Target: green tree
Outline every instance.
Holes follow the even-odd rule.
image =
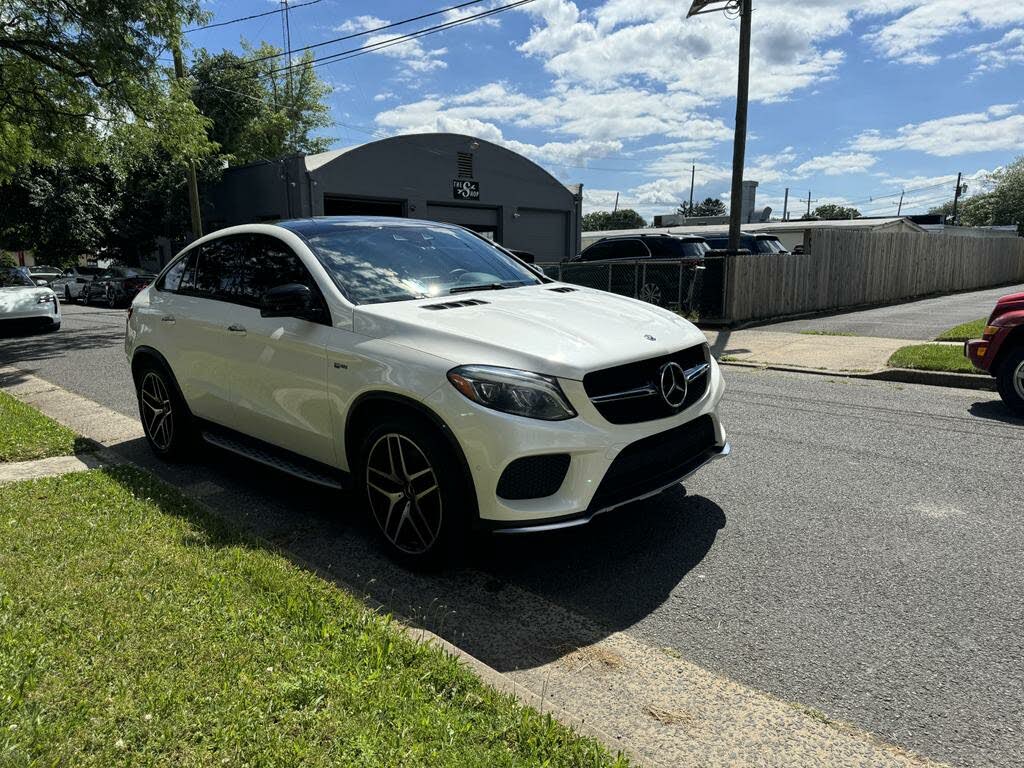
[[[66,266],[77,262],[79,255],[97,255],[106,251],[112,221],[122,202],[115,173],[105,165],[67,165],[53,163],[24,169],[9,183],[0,187],[0,249],[31,249],[38,261],[57,266]]]
[[[837,220],[861,218],[861,213],[855,208],[829,203],[817,206],[812,213],[812,217],[823,220]]]
[[[647,223],[642,216],[632,209],[620,209],[614,212],[607,212],[603,211],[590,213],[583,216],[582,223],[583,231],[602,231],[626,229],[641,229],[647,227]]]
[[[693,211],[690,215],[696,217],[701,217],[724,216],[727,212],[727,208],[724,202],[717,198],[709,197],[694,206]]]
[[[130,153],[161,147],[175,162],[207,155],[212,149],[205,133],[205,122],[183,88],[171,80],[159,60],[170,43],[179,39],[181,26],[202,18],[198,0],[17,0],[0,6],[0,182],[11,179],[18,171],[34,163],[92,164],[104,160],[113,163]]]
[[[1006,167],[987,175],[981,180],[979,185],[992,190],[960,198],[958,208],[959,223],[964,226],[1001,226],[1016,225],[1024,234],[1024,155]],[[944,215],[948,222],[952,223],[954,202],[952,200],[932,208],[928,213]]]
[[[242,56],[229,51],[213,54],[200,50],[190,71],[193,100],[202,114],[212,121],[208,137],[219,145],[222,158],[231,164],[240,164],[297,153],[314,153],[328,150],[333,140],[313,133],[332,125],[325,99],[331,90],[317,75],[312,67],[298,65],[311,63],[314,54],[310,51],[288,72],[279,71],[285,64],[280,50],[264,42],[256,49],[247,48]]]

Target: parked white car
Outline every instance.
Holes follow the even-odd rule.
[[[0,267],[0,331],[25,328],[54,331],[60,328],[61,322],[60,305],[55,293],[48,287],[37,286],[25,271],[18,268]]]
[[[104,268],[89,266],[74,266],[67,270],[63,275],[52,282],[49,286],[67,302],[81,299],[85,286],[103,272]]]
[[[352,487],[365,502],[392,552],[408,562],[437,561],[452,550],[470,527],[517,533],[579,526],[601,513],[674,486],[709,461],[730,453],[717,411],[724,383],[701,331],[669,311],[608,293],[553,282],[482,237],[452,225],[403,219],[339,217],[233,227],[200,239],[180,254],[132,303],[125,337],[145,432],[154,452],[165,458],[181,457],[196,433],[208,442],[324,485]]]

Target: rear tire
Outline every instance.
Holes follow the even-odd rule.
[[[996,379],[999,393],[1005,404],[1015,415],[1024,417],[1024,344],[1009,351],[1000,364]]]
[[[468,511],[472,506],[470,485],[466,480],[451,447],[435,427],[418,418],[388,420],[372,428],[362,440],[357,468],[357,492],[365,502],[375,527],[389,554],[404,565],[414,568],[435,568],[458,558],[468,531]]]
[[[176,461],[183,458],[187,450],[194,443],[194,426],[191,414],[179,393],[174,379],[164,366],[154,361],[146,361],[140,368],[136,377],[137,394],[140,416],[146,438],[155,454],[165,461]]]

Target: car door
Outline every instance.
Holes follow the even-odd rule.
[[[147,323],[153,328],[156,347],[167,359],[190,409],[197,417],[235,429],[237,422],[231,384],[235,377],[235,334],[229,328],[238,323],[237,306],[224,300],[221,289],[226,267],[237,247],[237,237],[230,236],[210,241],[192,249],[181,263],[174,265],[156,285],[150,295]]]
[[[248,236],[237,264],[233,284],[227,288],[237,306],[240,327],[230,339],[235,367],[232,385],[240,431],[320,462],[336,465],[334,428],[327,388],[327,345],[331,329],[330,314],[319,287],[299,257],[282,241],[270,235],[254,234]],[[302,283],[311,289],[322,308],[322,316],[316,321],[299,317],[262,317],[259,307],[263,295],[272,288],[289,283]]]

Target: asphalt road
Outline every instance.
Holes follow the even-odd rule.
[[[959,324],[988,317],[998,298],[1005,295],[1024,291],[1024,284],[1013,286],[925,299],[913,302],[821,317],[776,323],[764,326],[764,330],[791,332],[819,330],[895,339],[932,340],[944,331]]]
[[[582,530],[541,537],[480,540],[467,566],[435,576],[409,574],[380,557],[366,523],[345,513],[352,502],[217,453],[175,468],[156,464],[140,442],[126,449],[171,482],[187,488],[231,518],[364,590],[369,597],[421,621],[503,672],[529,668],[612,632],[623,631],[744,683],[864,728],[880,738],[959,766],[1019,766],[1024,760],[1024,588],[1019,554],[1024,550],[1022,470],[1023,422],[1009,418],[991,393],[726,368],[728,387],[723,412],[735,453],[691,479],[688,497],[675,490],[607,516]],[[0,340],[0,363],[11,363],[127,414],[136,413],[122,352],[123,312],[69,307],[62,332],[47,336]],[[540,596],[560,612],[544,611],[523,594]]]

